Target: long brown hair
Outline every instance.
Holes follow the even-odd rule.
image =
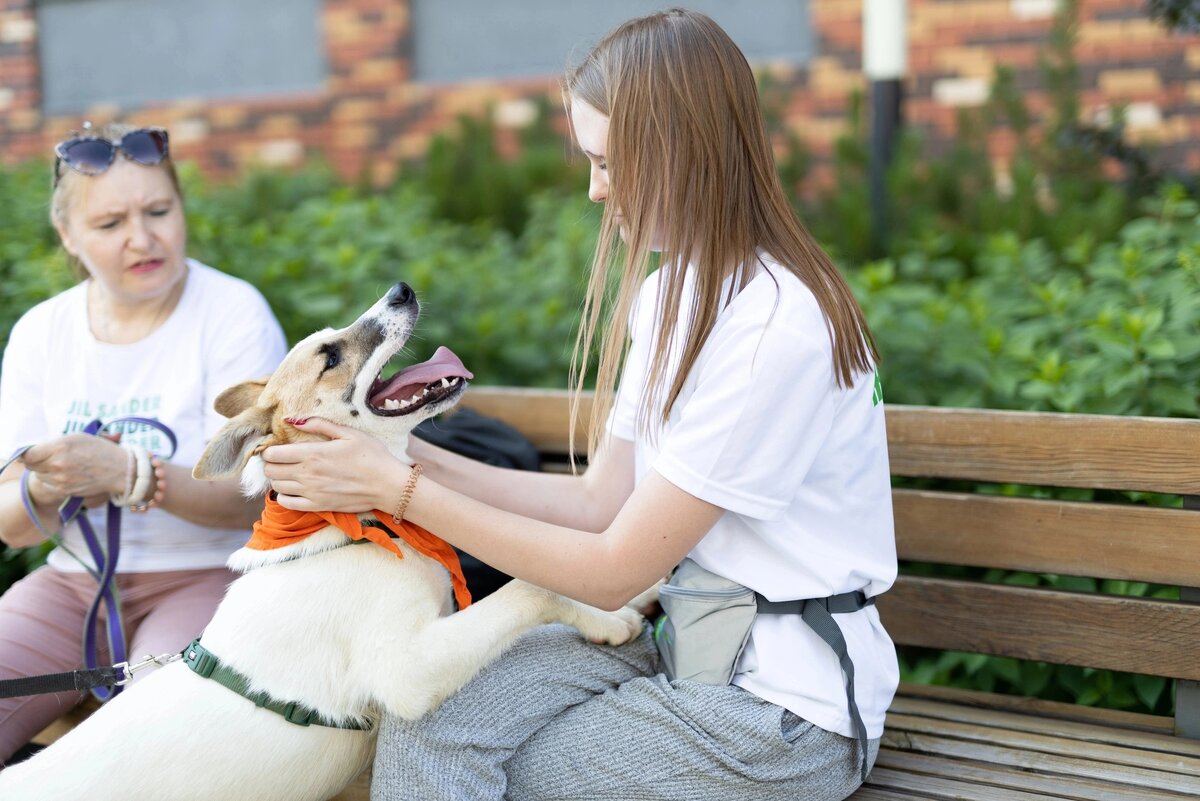
[[[598,447],[612,403],[617,376],[628,346],[628,315],[651,264],[651,249],[659,250],[660,281],[655,320],[691,319],[681,344],[673,342],[676,325],[658,325],[644,393],[640,403],[639,425],[649,429],[653,418],[664,423],[721,309],[751,280],[759,248],[808,285],[823,311],[832,343],[836,382],[847,388],[879,358],[861,311],[843,277],[792,211],[779,178],[760,109],[755,79],[745,57],[721,27],[703,13],[672,9],[627,21],[605,36],[564,79],[564,98],[581,100],[609,118],[606,158],[610,185],[572,364],[572,433],[594,345],[600,339],[596,395],[589,427],[589,455]],[[694,274],[694,291],[685,299],[683,278],[689,262]],[[668,376],[669,355],[676,347],[682,355],[676,372]],[[622,244],[614,213],[621,212],[626,236]]]

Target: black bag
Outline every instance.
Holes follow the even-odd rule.
[[[496,466],[524,470],[541,470],[541,460],[535,446],[517,430],[498,420],[465,408],[444,417],[423,421],[412,432],[421,439],[466,457]],[[482,599],[512,578],[462,551],[458,551],[465,578],[474,600]]]

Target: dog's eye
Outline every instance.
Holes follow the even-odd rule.
[[[321,352],[326,356],[323,370],[329,370],[335,368],[340,364],[341,358],[340,348],[335,345],[327,345],[321,348]]]

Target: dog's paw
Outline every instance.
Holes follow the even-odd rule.
[[[645,618],[637,611],[629,607],[625,607],[613,612],[605,612],[595,609],[596,615],[578,627],[581,633],[590,641],[597,644],[621,645],[634,639],[642,632]]]
[[[661,579],[653,585],[628,602],[626,606],[634,609],[646,614],[646,609],[652,609],[658,603],[660,587],[665,583],[665,579]]]

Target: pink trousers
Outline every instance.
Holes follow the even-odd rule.
[[[0,679],[40,675],[83,668],[81,649],[83,622],[96,590],[96,582],[88,573],[68,573],[44,566],[15,584],[0,597]],[[223,567],[206,570],[118,574],[117,579],[129,659],[180,651],[194,638],[201,634],[235,575]],[[64,693],[0,699],[0,764],[51,722],[84,699],[84,693]],[[99,631],[96,639],[103,644],[100,665],[110,665],[105,631]]]

